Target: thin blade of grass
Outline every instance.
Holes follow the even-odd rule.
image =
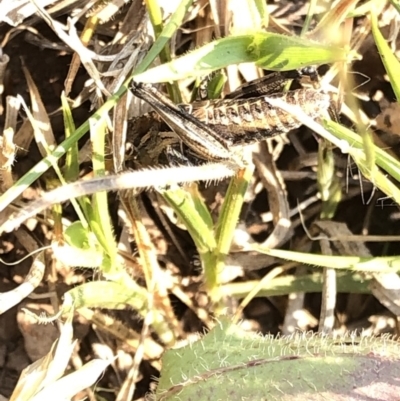
[[[113,233],[113,229],[109,212],[107,192],[103,191],[98,191],[93,195],[92,204],[92,217],[90,221],[90,225],[98,240],[104,249],[109,258],[107,262],[108,266],[102,265],[108,275],[118,274],[117,247]],[[96,177],[104,177],[106,173],[105,160],[105,147],[106,125],[104,118],[100,123],[90,118],[90,130],[93,149],[93,155],[92,160],[93,170]]]
[[[64,176],[67,181],[75,181],[79,176],[79,151],[77,142],[75,142],[67,152],[65,164],[64,169]],[[64,126],[64,130],[66,138],[69,138],[76,129],[71,110],[67,98],[63,92],[61,96],[61,101],[63,116]]]
[[[172,167],[160,169],[145,170],[141,170],[103,177],[99,177],[86,181],[78,181],[74,183],[65,185],[47,193],[43,194],[41,198],[22,209],[12,218],[4,218],[0,219],[0,232],[6,232],[11,231],[18,227],[22,222],[54,204],[63,202],[72,198],[79,197],[92,194],[99,191],[110,191],[128,189],[144,189],[148,188],[150,183],[155,187],[163,187],[167,185],[200,181],[210,181],[233,176],[237,170],[237,165],[233,164],[226,164],[212,163],[207,165],[186,167],[184,177],[182,167]]]
[[[331,42],[343,39],[337,35],[339,27],[348,15],[355,7],[359,0],[341,0],[334,5],[323,17],[319,22],[317,26],[308,36],[317,40],[326,40],[328,37]]]
[[[217,246],[214,253],[215,261],[215,265],[209,267],[215,270],[216,281],[212,287],[210,287],[211,295],[215,295],[213,301],[217,301],[220,296],[218,288],[221,273],[225,264],[226,255],[229,253],[232,241],[244,200],[244,196],[254,171],[254,165],[252,164],[240,170],[231,180],[216,227],[216,234]]]
[[[290,251],[264,248],[253,244],[250,249],[264,254],[308,265],[338,269],[339,270],[344,270],[358,271],[366,273],[381,273],[400,272],[400,256],[380,257],[339,256],[330,256]]]
[[[181,25],[188,9],[194,0],[182,0],[174,13],[170,18],[169,22],[167,23],[155,42],[145,57],[135,70],[135,74],[139,74],[144,72],[150,65],[160,53],[167,43],[172,37],[176,31]]]
[[[321,219],[332,219],[341,200],[341,185],[336,175],[333,150],[331,144],[325,140],[319,141],[318,154],[318,158],[317,183],[322,202],[322,207],[320,215]]]
[[[283,296],[297,292],[304,292],[309,293],[322,291],[323,277],[321,273],[315,273],[311,274],[297,276],[289,275],[275,278],[264,284],[254,297],[264,297]],[[338,292],[349,293],[354,293],[371,294],[369,287],[371,279],[359,273],[344,271],[337,271],[337,288]],[[238,282],[226,284],[221,287],[221,292],[225,295],[234,297],[236,299],[242,299],[248,295],[255,287],[259,285],[259,281],[251,280],[244,282]]]
[[[157,0],[145,0],[145,2],[155,34],[156,39],[162,35],[163,27],[163,21],[161,9],[159,5]],[[175,81],[171,83],[167,83],[167,90],[171,99],[176,103],[182,103],[182,97],[178,85]],[[159,56],[161,63],[166,63],[171,61],[171,53],[169,48],[166,43],[164,47],[160,50]],[[185,1],[181,1],[181,8],[183,3],[185,11],[186,12],[188,8],[192,3],[192,0],[188,1],[184,0]],[[170,30],[175,33],[174,29]]]
[[[329,131],[333,133],[340,140],[347,142],[351,148],[356,149],[363,149],[364,144],[362,138],[358,135],[352,131],[341,125],[331,120],[327,120],[323,123]],[[382,149],[376,146],[375,145],[374,149],[376,164],[387,172],[391,177],[400,182],[400,162]]]
[[[395,94],[397,101],[400,102],[400,77],[399,79],[400,64],[398,60],[392,51],[386,40],[381,33],[378,26],[377,15],[373,9],[370,14],[371,22],[371,28],[375,41],[376,45],[378,49],[378,53],[381,57],[382,62],[384,66],[389,77],[389,80]]]
[[[269,14],[266,2],[262,0],[253,0],[259,15],[261,19],[261,25],[263,28],[267,28],[269,24]]]
[[[172,206],[187,229],[196,245],[201,258],[205,254],[212,253],[216,246],[213,230],[209,223],[212,219],[205,205],[201,205],[200,200],[192,196],[191,193],[181,189],[175,189],[177,190],[162,191],[161,193],[167,202]]]
[[[400,1],[398,0],[389,0],[390,2],[400,15]]]

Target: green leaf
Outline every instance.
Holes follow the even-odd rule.
[[[169,350],[163,355],[161,376],[153,400],[245,400],[249,401],[270,400],[290,401],[335,399],[340,394],[341,399],[355,399],[354,394],[370,394],[374,393],[375,399],[396,399],[397,389],[392,386],[392,378],[400,375],[399,356],[400,346],[395,340],[361,338],[349,334],[332,338],[318,334],[302,333],[277,338],[246,332],[238,326],[222,321],[200,340],[182,348]],[[385,366],[379,372],[378,378],[377,366]],[[380,386],[369,387],[379,381]],[[201,363],[198,362],[201,354]]]
[[[123,284],[115,282],[97,281],[83,284],[65,293],[72,298],[74,308],[78,309],[83,307],[90,308],[96,307],[97,308],[124,309],[128,304],[137,311],[141,312],[141,316],[145,316],[147,301],[147,293],[145,289],[137,285],[136,285],[134,290],[131,282],[129,287]]]
[[[64,232],[64,238],[68,244],[75,247],[84,249],[85,248],[91,248],[94,244],[92,234],[84,227],[80,221],[74,221]]]
[[[325,45],[306,39],[293,36],[287,36],[269,32],[261,32],[251,34],[227,37],[214,41],[168,63],[155,67],[135,76],[135,80],[148,83],[165,82],[192,77],[197,77],[207,75],[216,70],[221,69],[230,65],[248,62],[254,62],[259,66],[269,70],[284,71],[297,69],[308,65],[328,63],[338,61],[345,61],[348,57],[348,50],[339,47]]]
[[[127,305],[131,307],[144,319],[148,314],[148,302],[149,296],[147,290],[136,283],[126,274],[121,276],[121,282],[116,282],[96,281],[83,284],[76,287],[64,294],[64,302],[62,306],[62,310],[63,314],[81,308],[95,308],[126,309]],[[167,342],[168,334],[170,330],[161,311],[155,308],[152,312],[152,326],[161,339]]]
[[[256,65],[262,68],[274,71],[287,71],[296,69],[310,65],[316,65],[341,61],[345,61],[347,57],[347,53],[345,49],[335,46],[327,45],[303,38],[262,32],[254,35],[253,41],[248,47],[249,54],[253,55]]]

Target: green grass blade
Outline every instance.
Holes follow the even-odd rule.
[[[345,141],[349,144],[350,148],[350,153],[352,149],[363,149],[363,141],[361,137],[352,131],[341,125],[331,120],[328,120],[324,122],[325,127],[338,138]],[[400,162],[389,154],[376,146],[374,148],[375,158],[376,164],[383,169],[394,179],[400,182]]]
[[[107,271],[108,274],[117,274],[118,265],[117,258],[117,247],[113,233],[113,229],[109,212],[107,193],[105,191],[94,193],[92,203],[92,218],[90,221],[90,225],[98,240],[104,249],[109,258],[109,266],[103,266]],[[99,122],[90,118],[90,128],[93,151],[92,162],[94,174],[97,177],[105,176],[106,172],[105,163],[105,146],[106,124],[104,119]],[[114,270],[113,272],[108,269]]]
[[[157,0],[146,0],[145,2],[155,34],[156,39],[163,36],[163,23],[162,12]],[[182,22],[184,16],[188,8],[191,4],[192,0],[187,1],[183,0],[178,8],[183,12],[174,13],[175,20],[171,25],[170,21],[167,31],[167,36],[164,33],[164,37],[169,37],[169,40],[174,33],[176,29]],[[170,98],[176,103],[182,103],[182,99],[178,84],[175,82],[167,83],[167,88]],[[171,61],[171,53],[169,48],[166,43],[160,51],[159,56],[161,63],[166,63]]]
[[[182,189],[173,190],[161,192],[164,198],[173,208],[185,226],[192,238],[198,251],[204,274],[204,280],[205,286],[208,290],[215,288],[217,280],[215,258],[216,241],[211,216],[205,204],[198,196]]]
[[[232,241],[244,200],[244,196],[246,192],[249,183],[254,172],[254,165],[252,164],[240,170],[231,180],[221,211],[216,228],[217,247],[215,251],[216,265],[217,275],[222,272],[225,262],[225,258],[229,253]]]
[[[65,178],[68,182],[77,180],[79,176],[79,168],[78,155],[79,151],[78,146],[76,141],[67,152],[65,165],[64,170],[64,175]],[[64,125],[65,137],[69,138],[76,129],[70,108],[66,96],[62,92],[61,99]]]
[[[76,141],[67,152],[66,158],[65,165],[63,169],[65,181],[69,182],[77,180],[79,177],[79,166],[78,157],[79,151],[78,146]],[[63,115],[65,136],[67,139],[71,137],[73,132],[75,132],[75,125],[70,107],[66,97],[63,92],[61,96],[61,100]],[[77,202],[74,200],[73,204],[80,220],[83,226],[88,227],[88,223],[84,215],[85,209],[85,203],[83,199],[78,199]]]
[[[219,99],[224,88],[225,84],[227,81],[227,77],[225,73],[223,72],[217,72],[212,78],[208,84],[207,87],[207,98],[210,99]]]
[[[309,31],[313,16],[314,16],[316,10],[317,4],[317,0],[310,0],[305,20],[303,25],[302,28],[300,36],[304,37],[307,33]]]
[[[390,0],[390,2],[395,9],[396,9],[399,14],[400,14],[400,1],[398,0]]]
[[[269,15],[267,5],[265,1],[261,0],[253,0],[261,20],[261,26],[265,28],[267,28],[269,24]]]
[[[357,166],[365,178],[369,180],[386,195],[391,198],[398,204],[400,204],[400,191],[399,187],[392,182],[387,175],[382,173],[375,165],[373,169],[370,169],[364,153],[360,151],[352,151],[351,155]]]
[[[400,65],[399,61],[393,53],[386,40],[381,33],[378,26],[377,16],[375,12],[370,12],[371,23],[371,27],[372,33],[374,37],[376,45],[378,49],[378,54],[380,54],[382,61],[384,65],[397,100],[399,103],[400,99],[400,76],[399,78]]]
[[[398,161],[376,146],[373,146],[374,150],[376,164],[371,165],[371,162],[368,160],[364,150],[364,142],[360,136],[340,125],[331,121],[326,121],[326,127],[339,138],[345,139],[349,144],[348,152],[357,165],[362,174],[378,188],[389,197],[393,199],[395,202],[400,203],[400,190],[387,175],[382,173],[377,166],[381,167],[387,171],[391,176],[391,178],[400,179],[400,166]]]
[[[212,224],[212,219],[207,208],[204,203],[202,204],[201,200],[192,195],[190,191],[180,188],[178,189],[165,191],[161,191],[161,193],[167,202],[171,205],[178,216],[184,224],[195,243],[201,257],[202,254],[212,252],[216,246]]]
[[[323,277],[322,273],[314,273],[312,274],[302,275],[298,276],[288,275],[277,277],[266,283],[254,297],[262,297],[283,296],[297,292],[322,292]],[[345,293],[358,293],[371,294],[369,287],[371,279],[365,277],[362,274],[345,271],[339,271],[337,274],[337,291]],[[248,295],[259,283],[259,281],[251,281],[230,283],[226,284],[221,287],[221,291],[223,295],[231,296],[237,299],[242,299]]]
[[[380,257],[339,256],[330,256],[282,250],[272,249],[268,249],[261,246],[253,245],[252,249],[261,253],[280,258],[308,265],[338,269],[345,269],[354,271],[371,272],[377,273],[400,272],[400,256]]]
[[[178,28],[181,26],[187,11],[191,4],[192,4],[193,0],[182,0],[174,13],[169,20],[149,51],[145,57],[135,70],[135,74],[139,74],[144,72],[150,65],[160,53],[167,43],[172,37]]]

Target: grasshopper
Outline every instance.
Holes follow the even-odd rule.
[[[330,95],[315,89],[303,88],[282,93],[282,86],[290,79],[301,79],[302,75],[297,70],[284,73],[274,73],[244,85],[221,100],[196,102],[191,104],[175,105],[152,85],[133,82],[132,93],[151,105],[155,111],[131,121],[129,130],[140,161],[148,160],[144,164],[157,164],[160,154],[164,153],[169,161],[173,164],[173,155],[183,163],[194,164],[201,164],[205,162],[218,162],[231,160],[242,147],[291,131],[302,124],[293,116],[280,109],[275,108],[265,101],[265,97],[279,98],[290,105],[299,105],[311,118],[316,118],[327,113],[331,104]],[[312,71],[306,74],[313,80]]]
[[[241,160],[238,154],[243,147],[282,134],[299,127],[301,123],[292,115],[279,108],[271,106],[267,98],[280,99],[290,105],[299,106],[310,118],[318,118],[330,112],[332,96],[314,88],[304,88],[283,92],[282,87],[291,79],[300,79],[303,75],[296,71],[285,73],[275,73],[248,83],[244,85],[221,100],[197,102],[190,104],[176,105],[153,86],[148,84],[133,82],[132,87],[133,94],[150,104],[155,111],[129,121],[128,136],[132,142],[135,150],[135,159],[142,170],[103,177],[98,177],[85,182],[76,182],[44,194],[39,200],[33,202],[0,226],[0,231],[12,231],[28,218],[56,203],[60,203],[72,198],[91,194],[100,191],[108,191],[135,188],[159,187],[171,183],[205,180],[210,181],[234,175],[240,166]],[[150,179],[151,170],[160,165],[169,167],[159,170]],[[181,177],[182,165],[186,165],[187,178]],[[313,73],[307,72],[308,77],[313,81]]]

